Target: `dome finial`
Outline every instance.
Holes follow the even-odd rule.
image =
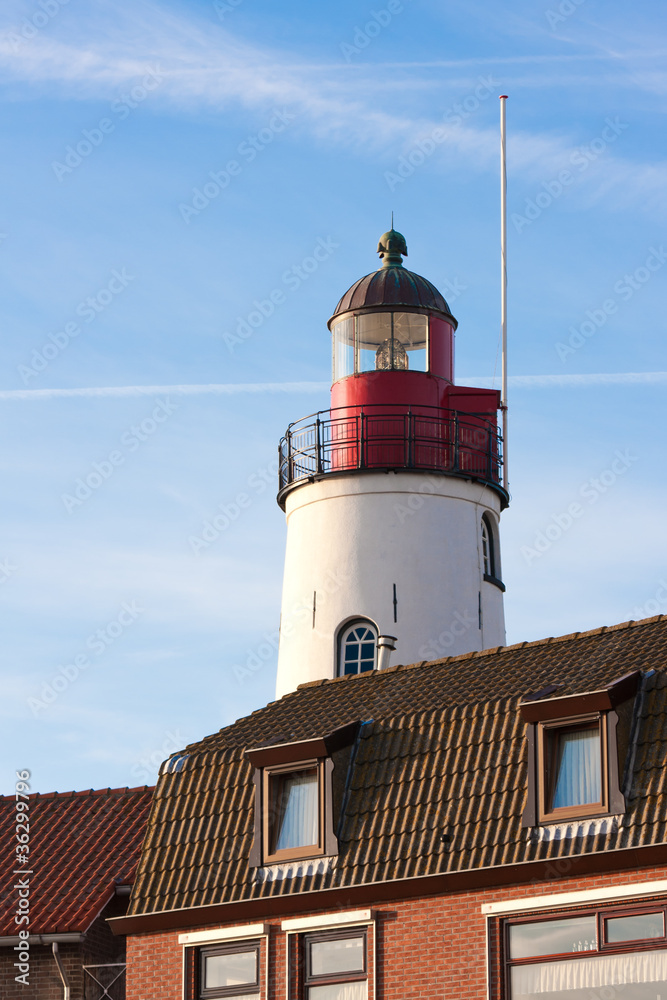
[[[402,256],[407,256],[408,254],[406,241],[403,235],[394,230],[393,225],[393,210],[392,212],[392,229],[381,236],[378,244],[377,251],[383,262],[382,267],[402,266]]]

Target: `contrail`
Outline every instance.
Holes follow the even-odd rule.
[[[0,391],[0,399],[43,399],[77,397],[126,397],[166,395],[184,395],[217,394],[221,395],[275,393],[308,393],[326,390],[330,388],[329,382],[287,382],[283,383],[255,383],[199,384],[99,387],[56,389],[57,388],[41,389],[7,390]]]
[[[540,375],[521,375],[509,376],[508,380],[510,387],[517,388],[568,387],[573,388],[600,385],[615,385],[648,384],[661,385],[667,383],[667,372],[641,372],[637,373],[628,372],[624,373],[576,374]],[[479,384],[497,387],[497,380],[487,378],[477,380]]]
[[[85,397],[89,398],[154,396],[159,395],[226,395],[288,393],[304,394],[326,392],[330,387],[330,382],[286,382],[282,383],[241,383],[128,386],[0,390],[0,400],[30,400]],[[561,387],[575,388],[599,385],[667,385],[667,372],[641,372],[635,373],[569,374],[547,375],[515,375],[508,378],[509,386],[514,389]],[[487,376],[460,378],[459,384],[498,388],[497,379]]]

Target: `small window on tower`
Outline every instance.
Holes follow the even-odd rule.
[[[495,576],[495,564],[492,531],[486,515],[484,515],[481,522],[482,534],[482,546],[484,569],[485,575],[491,576]]]
[[[484,580],[495,585],[504,591],[505,589],[504,584],[500,581],[498,562],[496,557],[496,553],[494,529],[490,518],[487,514],[483,514],[481,521],[481,539],[483,572]]]
[[[371,622],[358,620],[347,625],[341,633],[340,637],[338,675],[356,674],[376,669],[377,645],[378,634],[375,627]]]

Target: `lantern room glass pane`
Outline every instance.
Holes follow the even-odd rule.
[[[391,341],[391,313],[383,312],[361,315],[357,317],[357,372],[373,371],[379,369],[391,368],[391,363],[383,363],[382,359],[386,344]],[[378,354],[381,358],[378,364]]]
[[[354,318],[350,317],[333,325],[333,381],[354,374]]]
[[[391,312],[361,314],[357,318],[357,349],[356,372],[395,370],[404,370],[427,371],[427,351],[428,317],[420,314]]]
[[[414,371],[427,371],[427,351],[428,317],[424,315],[412,313],[401,313],[395,312],[393,316],[393,334],[394,340],[399,342],[403,347],[407,355],[407,369]]]

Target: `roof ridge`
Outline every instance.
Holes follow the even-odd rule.
[[[152,794],[156,785],[144,786],[127,787],[95,789],[72,790],[64,792],[53,791],[49,792],[38,792],[30,793],[30,798],[35,799],[60,798],[58,799],[76,798],[82,798],[96,796],[125,794],[129,795],[149,792]],[[0,796],[0,798],[15,799],[15,794]]]
[[[544,645],[557,642],[573,641],[577,639],[581,639],[611,631],[616,631],[643,626],[667,619],[667,614],[659,614],[646,619],[630,620],[609,626],[605,625],[585,631],[578,631],[558,636],[552,636],[534,640],[526,640],[509,645],[490,647],[486,649],[459,654],[434,660],[424,660],[414,663],[387,668],[380,673],[384,674],[390,670],[407,669],[424,666],[428,663],[444,664],[474,658],[479,658],[513,650]],[[304,687],[315,682],[308,682],[298,687]]]
[[[296,689],[287,692],[279,698],[272,701],[193,743],[189,747],[200,747],[208,741],[214,741],[222,734],[236,727],[239,723],[261,715],[270,707],[299,696],[299,692],[311,688],[343,682],[380,683],[383,677],[400,671],[417,670],[429,664],[446,665],[468,660],[485,658],[503,653],[529,648],[536,648],[550,644],[576,641],[614,631],[621,631],[667,621],[667,614],[660,614],[644,619],[630,620],[612,625],[605,625],[587,630],[533,640],[524,640],[510,645],[490,647],[486,649],[464,653],[432,660],[423,660],[406,664],[396,664],[377,672],[377,670],[331,678],[319,678],[299,684]]]

